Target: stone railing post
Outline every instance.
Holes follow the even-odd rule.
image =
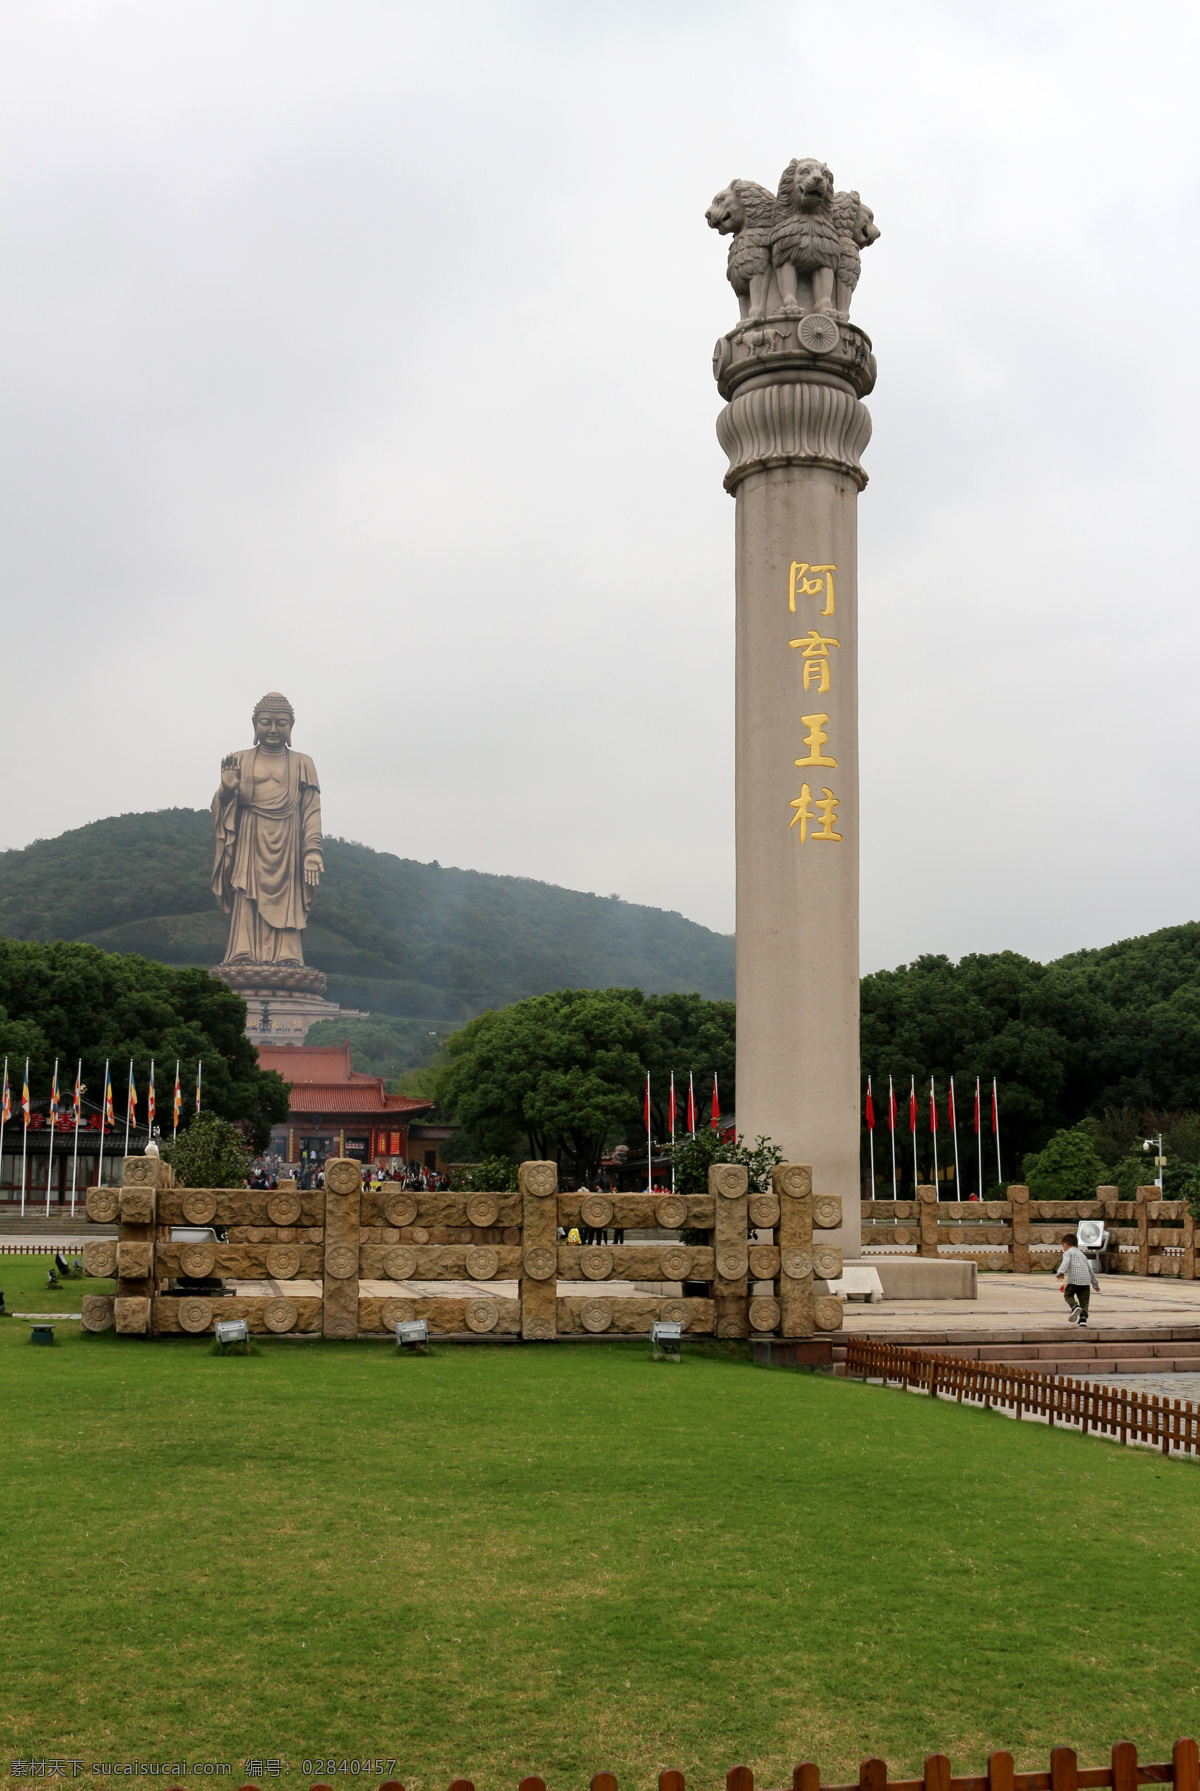
[[[923,1258],[936,1258],[938,1254],[938,1235],[937,1190],[935,1186],[923,1185],[917,1188],[917,1196],[920,1232],[919,1241],[919,1255]]]
[[[362,1170],[357,1160],[342,1157],[327,1160],[325,1166],[325,1220],[323,1274],[323,1333],[326,1338],[353,1339],[358,1336]]]
[[[519,1284],[522,1339],[534,1341],[552,1341],[557,1333],[557,1164],[550,1160],[524,1162],[519,1169],[519,1187],[522,1197],[522,1263]]]
[[[780,1211],[778,1235],[780,1256],[779,1302],[781,1310],[781,1331],[784,1338],[809,1338],[815,1333],[812,1249],[813,1245],[811,1170],[808,1165],[782,1164],[773,1168],[772,1181]]]
[[[1013,1272],[1023,1274],[1031,1273],[1030,1238],[1030,1199],[1028,1186],[1010,1185],[1008,1191],[1011,1213],[1012,1252]]]
[[[708,1171],[709,1194],[714,1198],[714,1277],[712,1288],[715,1310],[715,1335],[719,1338],[744,1338],[749,1335],[748,1296],[748,1171],[743,1164],[713,1164]]]
[[[119,1334],[148,1335],[152,1329],[153,1300],[155,1292],[155,1251],[157,1190],[171,1179],[170,1167],[157,1156],[127,1156],[123,1163],[118,1215],[119,1237],[116,1250],[115,1327]]]

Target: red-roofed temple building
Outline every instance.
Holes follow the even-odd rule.
[[[258,1045],[259,1067],[278,1072],[291,1086],[288,1123],[273,1128],[269,1150],[289,1163],[300,1163],[302,1151],[308,1160],[342,1155],[383,1166],[403,1167],[409,1159],[409,1125],[432,1107],[432,1101],[385,1093],[384,1079],[351,1069],[351,1047],[346,1040],[339,1046]]]

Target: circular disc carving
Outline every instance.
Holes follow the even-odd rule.
[[[293,1190],[275,1191],[268,1199],[266,1208],[268,1217],[274,1225],[282,1227],[294,1226],[301,1218],[302,1206],[300,1198]]]
[[[688,1307],[683,1299],[667,1299],[662,1302],[658,1315],[659,1319],[664,1322],[681,1324],[686,1328],[688,1321]]]
[[[122,1170],[122,1185],[127,1188],[156,1186],[158,1173],[159,1158],[125,1158]]]
[[[399,1246],[387,1250],[383,1260],[384,1273],[387,1279],[395,1281],[404,1281],[412,1279],[416,1273],[417,1261],[416,1251],[410,1247]]]
[[[802,1280],[811,1275],[813,1268],[812,1256],[806,1251],[799,1248],[791,1248],[782,1252],[781,1265],[784,1274],[793,1280]]]
[[[300,1251],[293,1245],[281,1245],[267,1249],[266,1262],[268,1273],[273,1280],[292,1280],[296,1278],[300,1265]]]
[[[347,1245],[335,1245],[326,1252],[325,1261],[325,1273],[337,1279],[347,1279],[356,1273],[358,1265],[358,1256],[356,1251]]]
[[[735,1164],[715,1165],[709,1174],[715,1184],[717,1193],[726,1198],[738,1198],[746,1193],[748,1176],[744,1166]]]
[[[773,1280],[779,1270],[780,1261],[779,1252],[773,1245],[755,1245],[749,1249],[749,1274],[757,1281]]]
[[[895,1232],[894,1237],[894,1241],[898,1244],[906,1244],[913,1241],[909,1232],[905,1227],[898,1227]]]
[[[82,1329],[92,1332],[99,1332],[112,1328],[114,1324],[114,1303],[111,1297],[95,1295],[84,1295],[81,1302],[82,1314]]]
[[[181,1210],[186,1221],[190,1224],[198,1226],[207,1226],[214,1220],[217,1210],[217,1196],[212,1190],[199,1189],[185,1192],[183,1197]]]
[[[412,1231],[413,1242],[421,1246],[429,1244],[430,1234],[428,1229],[420,1227],[414,1227]]]
[[[716,1335],[720,1338],[740,1338],[746,1336],[747,1324],[738,1317],[726,1316],[719,1319],[717,1323]]]
[[[612,1220],[614,1210],[612,1201],[602,1194],[592,1193],[583,1197],[580,1206],[580,1214],[583,1224],[594,1229],[605,1229]]]
[[[392,1299],[383,1302],[380,1311],[380,1319],[382,1327],[385,1331],[394,1331],[395,1325],[400,1322],[407,1321],[411,1314],[411,1304],[400,1300]]]
[[[325,1186],[326,1190],[340,1196],[350,1195],[360,1190],[362,1183],[361,1167],[354,1159],[337,1158],[325,1163]]]
[[[664,1278],[671,1281],[682,1281],[688,1278],[692,1263],[691,1251],[679,1246],[672,1246],[663,1251],[660,1261],[661,1270]]]
[[[813,1249],[813,1272],[816,1277],[829,1281],[837,1280],[841,1276],[843,1267],[843,1254],[839,1247],[827,1244],[820,1244]]]
[[[613,1318],[613,1309],[611,1301],[600,1299],[593,1299],[584,1303],[580,1310],[580,1320],[583,1326],[589,1333],[598,1334],[607,1331],[611,1326]]]
[[[716,1256],[716,1267],[719,1275],[728,1280],[739,1280],[748,1274],[748,1259],[746,1253],[730,1245],[719,1251]]]
[[[83,1260],[85,1272],[88,1276],[96,1278],[112,1278],[115,1274],[117,1263],[117,1245],[115,1240],[96,1240],[85,1244],[83,1251]]]
[[[780,1209],[779,1201],[773,1193],[754,1194],[750,1197],[748,1209],[750,1221],[756,1229],[772,1229],[779,1223]]]
[[[523,1191],[532,1195],[541,1197],[554,1195],[557,1190],[557,1166],[551,1161],[537,1161],[524,1165],[521,1174]]]
[[[545,1246],[537,1246],[526,1251],[524,1257],[524,1266],[526,1274],[532,1279],[542,1281],[550,1279],[555,1273],[557,1264],[555,1250]]]
[[[840,332],[834,319],[822,313],[810,313],[801,319],[798,328],[799,341],[804,348],[815,354],[829,354],[836,348],[840,339]]]
[[[116,1220],[119,1209],[119,1196],[117,1190],[107,1187],[98,1187],[88,1190],[86,1197],[86,1210],[89,1220],[97,1223],[108,1224]]]
[[[554,1340],[556,1333],[555,1323],[552,1319],[540,1316],[532,1316],[525,1321],[523,1334],[528,1340],[545,1341]]]
[[[613,1266],[613,1258],[610,1250],[600,1246],[588,1246],[581,1252],[580,1265],[583,1274],[586,1278],[594,1281],[606,1278],[611,1274]]]
[[[781,1317],[780,1305],[774,1298],[758,1297],[751,1301],[749,1307],[749,1321],[751,1330],[758,1332],[772,1332],[779,1326]]]
[[[496,1274],[499,1263],[498,1253],[494,1248],[485,1246],[467,1249],[465,1263],[467,1274],[473,1279],[483,1281],[492,1279]]]
[[[266,1328],[273,1333],[282,1334],[290,1331],[295,1327],[298,1315],[297,1308],[291,1300],[284,1298],[268,1300],[263,1311],[263,1321]]]
[[[812,1218],[814,1227],[824,1229],[838,1228],[842,1222],[842,1204],[840,1196],[818,1195],[813,1198]]]
[[[477,1193],[470,1195],[466,1203],[466,1211],[469,1222],[474,1226],[481,1228],[489,1228],[495,1225],[499,1215],[499,1202],[495,1195],[487,1193]]]
[[[386,1201],[384,1211],[389,1224],[399,1228],[411,1225],[415,1220],[418,1208],[416,1199],[411,1193],[399,1192],[390,1195]]]
[[[210,1277],[215,1266],[216,1256],[215,1247],[209,1243],[190,1243],[182,1246],[180,1250],[180,1268],[183,1275],[190,1278],[205,1279]]]
[[[490,1332],[495,1329],[499,1316],[498,1307],[494,1301],[484,1298],[477,1298],[466,1301],[464,1315],[467,1328],[472,1332],[482,1334]]]
[[[658,1201],[655,1208],[655,1217],[660,1228],[667,1230],[675,1230],[685,1225],[687,1217],[687,1208],[685,1200],[681,1196],[668,1195]]]
[[[842,1301],[835,1296],[821,1296],[814,1301],[814,1323],[817,1330],[824,1331],[838,1330],[842,1327],[843,1316]]]
[[[209,1300],[198,1297],[189,1297],[180,1301],[177,1314],[180,1327],[185,1331],[192,1334],[199,1334],[206,1330],[212,1319],[212,1305]]]
[[[792,1164],[782,1166],[781,1170],[777,1172],[780,1191],[790,1198],[803,1198],[811,1194],[811,1171],[806,1165]]]

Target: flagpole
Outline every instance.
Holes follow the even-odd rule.
[[[21,1197],[21,1217],[25,1217],[27,1143],[29,1116],[27,1099],[29,1062],[28,1056],[26,1060],[22,1102],[23,1114],[23,1138],[22,1161]]]
[[[696,1132],[696,1109],[694,1093],[694,1072],[689,1070],[689,1108],[690,1134],[694,1139]]]
[[[97,1183],[98,1187],[102,1185],[102,1174],[104,1147],[104,1142],[109,1080],[109,1060],[106,1060],[105,1065],[100,1107],[100,1144]]]
[[[652,1122],[650,1080],[649,1072],[647,1071],[645,1105],[645,1113],[647,1132],[647,1194],[652,1194],[653,1190],[652,1177]]]
[[[937,1141],[936,1102],[933,1076],[931,1076],[930,1104],[930,1125],[933,1151],[935,1196],[937,1195],[939,1178],[938,1169]]]
[[[993,1082],[993,1126],[996,1142],[997,1174],[998,1184],[1002,1184],[1001,1156],[1000,1149],[997,1084],[995,1076]]]
[[[961,1201],[961,1176],[959,1164],[959,1150],[957,1130],[957,1113],[955,1097],[953,1074],[950,1078],[950,1102],[954,1147],[955,1169],[955,1195],[957,1201]]]
[[[178,1122],[180,1106],[180,1085],[179,1080],[180,1060],[177,1060],[174,1094],[173,1099],[173,1144],[177,1139]]]
[[[82,1097],[81,1070],[81,1057],[78,1062],[75,1103],[74,1148],[72,1174],[71,1203],[71,1214],[74,1219],[76,1207],[77,1167],[78,1159],[78,1143]]]
[[[915,1076],[910,1075],[910,1125],[912,1140],[914,1167],[914,1203],[917,1198],[917,1189],[919,1185],[919,1174],[917,1160],[917,1138],[915,1084]]]
[[[3,1155],[3,1139],[6,1114],[5,1110],[8,1105],[8,1058],[7,1053],[4,1060],[3,1079],[3,1090],[0,1096],[0,1175],[2,1175]]]
[[[873,1201],[876,1197],[876,1185],[875,1181],[873,1147],[874,1115],[871,1079],[869,1075],[868,1080],[867,1096],[869,1111],[868,1133],[869,1141],[871,1188],[871,1197]]]
[[[58,1059],[55,1058],[50,1111],[50,1134],[47,1173],[45,1216],[48,1220],[50,1209],[51,1180],[54,1144],[57,1114],[57,1081]]]
[[[676,1116],[675,1103],[674,1076],[672,1069],[670,1085],[671,1175],[671,1193],[675,1194],[676,1177],[674,1152],[675,1142],[675,1120]]]
[[[975,1127],[977,1138],[977,1146],[979,1177],[979,1187],[978,1198],[982,1203],[983,1197],[983,1160],[981,1118],[980,1078],[977,1074],[975,1097]]]
[[[133,1060],[131,1057],[129,1067],[129,1076],[127,1090],[127,1105],[124,1155],[129,1156],[130,1121],[131,1115],[133,1083]]]
[[[893,1197],[894,1203],[898,1198],[896,1157],[895,1146],[895,1120],[896,1114],[892,1076],[889,1073],[889,1124],[891,1148],[891,1157],[893,1181]]]

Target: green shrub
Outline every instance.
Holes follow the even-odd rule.
[[[241,1186],[249,1171],[250,1159],[243,1132],[234,1124],[212,1113],[204,1112],[195,1117],[174,1143],[162,1146],[162,1155],[172,1166],[179,1182],[186,1187],[228,1188]]]
[[[1096,1187],[1110,1181],[1110,1170],[1099,1150],[1095,1121],[1085,1120],[1074,1127],[1055,1133],[1042,1151],[1024,1154],[1023,1175],[1033,1200],[1067,1200],[1094,1197]]]

